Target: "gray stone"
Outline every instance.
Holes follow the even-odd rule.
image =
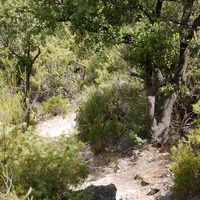
[[[170,191],[162,193],[156,197],[156,200],[175,200],[175,196],[173,192],[174,191]]]
[[[134,142],[130,137],[128,133],[125,133],[120,140],[117,147],[117,151],[121,152],[129,148],[130,147],[134,146]]]
[[[139,198],[139,191],[135,190],[128,190],[122,193],[117,194],[118,199],[117,197],[117,199],[122,200],[138,200]]]
[[[116,196],[117,190],[116,186],[114,184],[110,184],[106,186],[96,186],[92,185],[87,188],[86,189],[85,191],[91,196],[90,200],[116,200]]]
[[[144,180],[142,180],[141,183],[142,186],[146,186],[150,184],[150,183]]]
[[[147,195],[154,195],[160,191],[160,189],[156,188],[151,188],[149,192],[148,191]]]

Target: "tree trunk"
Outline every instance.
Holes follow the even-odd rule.
[[[30,49],[27,54],[28,56],[25,58],[24,59],[22,65],[25,70],[25,76],[26,74],[25,81],[24,97],[25,109],[25,114],[24,121],[26,124],[26,126],[25,131],[26,131],[28,127],[30,122],[31,106],[31,83],[30,81],[32,73],[33,67],[33,65],[35,61],[39,56],[41,53],[40,48],[38,48],[38,52],[34,58],[31,58],[30,55]]]
[[[170,128],[171,122],[171,118],[173,110],[173,107],[176,101],[178,95],[178,91],[181,86],[184,80],[188,64],[188,57],[189,59],[188,51],[188,47],[194,35],[194,31],[196,31],[198,26],[200,26],[200,16],[199,14],[189,27],[189,22],[190,20],[192,7],[194,6],[194,1],[186,1],[185,3],[181,21],[182,23],[180,26],[180,45],[179,47],[180,51],[179,58],[179,62],[176,69],[177,69],[170,83],[175,86],[173,90],[168,94],[167,98],[163,98],[162,108],[160,113],[155,113],[156,101],[157,92],[160,87],[164,84],[164,79],[159,69],[155,69],[153,74],[152,71],[147,73],[152,81],[145,80],[147,92],[147,120],[148,130],[150,135],[152,139],[153,144],[157,146],[162,144],[167,136]],[[157,0],[155,12],[157,18],[160,19],[163,4],[164,0]],[[154,69],[151,67],[147,64],[147,69]],[[150,20],[151,24],[152,22],[151,18]],[[147,16],[149,19],[148,15]]]
[[[186,71],[188,64],[188,60],[189,54],[188,56],[187,46],[186,46],[183,51],[182,45],[183,47],[182,41],[180,45],[181,49],[179,63],[177,69],[178,69],[171,82],[171,84],[175,85],[173,91],[171,91],[166,99],[163,99],[163,103],[161,113],[160,112],[158,117],[155,112],[156,100],[156,94],[158,90],[164,83],[164,79],[160,70],[159,69],[155,69],[154,75],[153,80],[154,78],[154,82],[150,85],[146,84],[147,88],[147,118],[148,128],[150,135],[152,139],[152,144],[155,146],[161,146],[167,137],[170,128],[171,122],[171,118],[173,110],[173,107],[176,101],[178,94],[178,90],[181,86],[183,79],[184,81]]]
[[[155,110],[155,96],[147,96],[147,110],[148,120],[147,120],[149,132],[151,136],[153,146],[161,146],[162,144],[165,140],[168,134],[171,123],[171,118],[174,104],[175,104],[177,97],[177,93],[178,92],[174,91],[169,94],[168,98],[164,100],[162,113],[160,115],[159,121],[156,117]]]

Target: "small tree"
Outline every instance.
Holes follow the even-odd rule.
[[[188,60],[190,56],[189,47],[194,38],[194,33],[197,31],[200,24],[200,17],[199,12],[200,4],[199,0],[181,1],[160,0],[134,1],[107,1],[101,0],[81,1],[58,1],[52,4],[48,1],[42,0],[40,2],[45,12],[37,15],[44,20],[45,14],[45,22],[51,22],[70,21],[74,29],[78,30],[79,42],[84,38],[85,43],[89,45],[94,44],[92,50],[101,50],[120,43],[124,43],[131,50],[125,53],[129,58],[132,68],[137,69],[136,73],[130,73],[134,76],[142,78],[145,82],[147,106],[147,118],[149,134],[152,138],[154,145],[161,145],[170,129],[172,112],[180,89],[187,73]],[[130,32],[125,31],[129,27]],[[161,90],[165,92],[160,95]]]

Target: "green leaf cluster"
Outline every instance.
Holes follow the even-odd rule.
[[[178,58],[179,51],[178,53],[177,51],[179,43],[179,42],[178,38],[174,35],[173,34],[165,24],[159,23],[155,23],[152,25],[147,25],[141,30],[142,29],[138,30],[140,32],[135,32],[134,43],[133,45],[129,46],[129,52],[126,51],[125,59],[129,59],[133,66],[135,66],[141,70],[145,71],[146,69],[148,72],[148,67],[158,68],[165,72],[169,72],[169,70],[171,74],[174,70],[172,65]]]

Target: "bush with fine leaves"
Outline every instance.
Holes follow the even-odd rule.
[[[88,174],[88,167],[82,163],[82,159],[80,155],[80,151],[83,147],[83,143],[79,142],[76,138],[70,138],[63,135],[58,138],[45,138],[37,135],[30,131],[24,134],[22,134],[16,126],[10,129],[2,127],[1,133],[5,133],[0,135],[1,139],[1,147],[5,147],[0,150],[4,153],[0,157],[2,165],[3,163],[4,168],[11,169],[13,186],[12,188],[18,196],[24,196],[31,186],[32,190],[31,196],[38,200],[46,199],[47,200],[57,200],[66,197],[70,194],[70,186],[76,186],[83,181],[84,181]]]
[[[145,128],[144,118],[145,108],[145,100],[143,92],[139,86],[130,82],[125,81],[121,79],[122,80],[114,81],[113,83],[103,87],[94,87],[90,88],[89,92],[85,94],[86,98],[81,104],[79,109],[77,113],[77,124],[80,136],[84,141],[88,141],[95,152],[99,152],[111,147],[118,142],[121,137],[126,133],[131,133],[136,135],[141,136]]]
[[[172,170],[174,174],[174,178],[175,186],[174,188],[177,194],[177,198],[181,200],[182,199],[186,199],[189,197],[200,197],[200,129],[199,124],[200,126],[199,116],[196,121],[197,127],[196,129],[191,132],[193,133],[188,134],[187,137],[180,140],[178,146],[172,148],[172,159],[173,161],[172,166]],[[200,113],[200,100],[199,102],[194,105],[193,104],[193,109],[196,114],[199,115]]]
[[[174,174],[174,178],[175,186],[174,188],[177,193],[178,199],[185,199],[190,196],[192,197],[196,197],[196,196],[200,197],[200,152],[199,148],[200,144],[200,130],[198,130],[195,134],[191,135],[188,136],[187,140],[184,140],[180,141],[177,148],[174,147],[172,150],[172,157],[173,161],[172,166],[172,170]]]
[[[69,100],[66,98],[62,98],[62,96],[60,95],[56,96],[54,96],[48,99],[43,104],[43,108],[46,115],[48,114],[52,117],[53,116],[61,115],[64,116],[71,110],[71,106]]]

